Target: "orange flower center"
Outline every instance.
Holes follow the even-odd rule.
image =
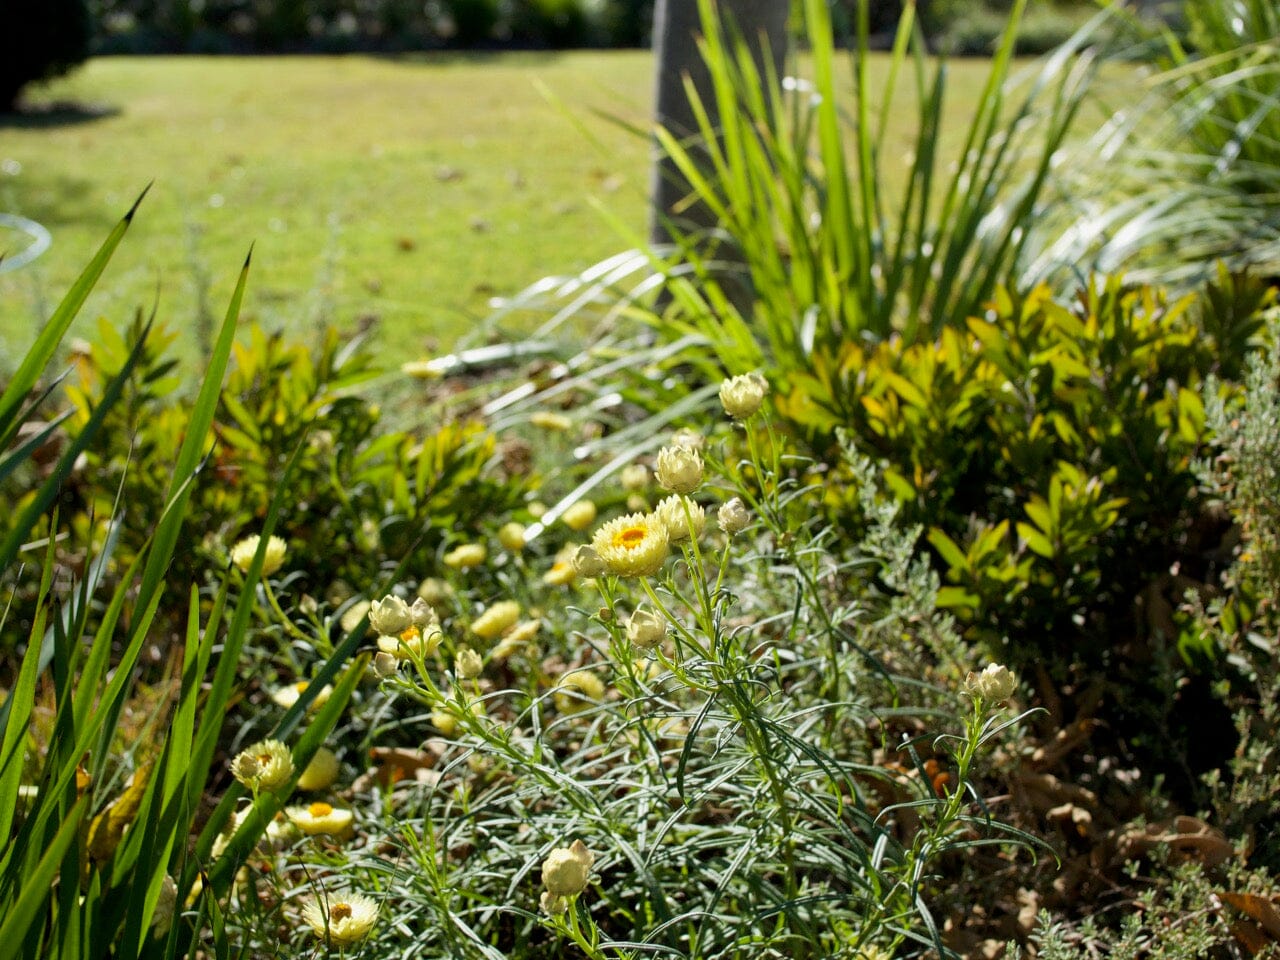
[[[309,805],[308,810],[309,814],[314,817],[324,817],[329,815],[333,812],[333,808],[329,804],[322,802],[315,802]]]
[[[420,634],[418,628],[415,626],[411,625],[400,634],[400,639],[404,642],[408,643],[417,639]]]
[[[330,921],[334,922],[346,919],[352,916],[353,912],[352,908],[349,904],[340,902],[333,905],[330,914]]]
[[[627,527],[614,536],[614,545],[624,548],[628,550],[634,549],[640,545],[646,537],[647,529],[643,527]]]
[[[257,755],[256,759],[261,766],[269,765],[273,759],[273,755],[269,753],[264,752]]]
[[[308,681],[298,681],[294,686],[296,690],[300,693],[305,692],[308,686]]]

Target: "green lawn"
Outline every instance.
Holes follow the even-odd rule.
[[[246,316],[302,331],[323,318],[352,330],[377,317],[379,343],[404,359],[449,343],[487,315],[489,297],[512,293],[545,274],[575,271],[626,246],[591,203],[595,198],[635,231],[644,231],[648,143],[595,115],[598,110],[643,126],[651,112],[652,60],[646,51],[432,57],[124,58],[94,60],[73,77],[36,92],[34,103],[70,102],[104,112],[96,118],[57,112],[0,125],[0,209],[33,218],[53,231],[54,247],[34,264],[0,275],[0,357],[15,357],[114,223],[148,182],[154,183],[132,231],[75,330],[85,334],[98,314],[120,323],[159,296],[159,317],[187,331],[202,310],[221,313],[249,244],[256,245]],[[987,71],[984,60],[953,63],[950,104],[957,143]],[[892,129],[884,149],[887,161],[909,149],[910,129]],[[905,104],[895,115],[910,119],[915,112]]]
[[[37,95],[41,102],[71,100],[112,111],[98,120],[0,127],[0,209],[34,218],[52,230],[55,246],[35,264],[0,276],[0,331],[16,351],[146,183],[155,181],[134,227],[81,323],[98,312],[125,319],[139,303],[149,307],[160,289],[160,317],[185,326],[199,311],[199,287],[210,283],[213,310],[221,310],[249,244],[256,244],[247,315],[301,329],[323,316],[348,326],[378,316],[387,345],[420,351],[435,337],[451,338],[486,314],[489,296],[511,292],[547,273],[576,270],[624,246],[589,202],[599,196],[626,222],[643,225],[647,148],[643,141],[588,114],[595,107],[643,123],[651,108],[649,55],[630,52],[417,60],[369,58],[188,58],[102,59]],[[587,142],[574,123],[586,123],[597,142]],[[572,109],[547,101],[540,84]]]

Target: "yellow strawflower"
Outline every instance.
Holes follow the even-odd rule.
[[[666,525],[654,515],[632,514],[608,522],[601,526],[593,537],[592,546],[609,572],[618,576],[631,577],[652,576],[660,570],[669,552],[669,535]]]

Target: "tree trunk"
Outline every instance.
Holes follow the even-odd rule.
[[[714,124],[718,122],[718,112],[706,67],[696,44],[701,31],[697,0],[656,0],[653,37],[656,65],[656,121],[681,140],[696,136],[698,127],[684,87],[685,77],[690,77]],[[680,205],[689,192],[689,186],[670,159],[660,154],[655,160],[650,187],[650,240],[657,244],[669,242],[674,234],[687,234],[716,227],[715,218],[704,204]],[[752,51],[760,75],[765,76],[763,39],[767,41],[776,75],[781,75],[786,46],[789,0],[717,0],[720,16],[735,24]]]

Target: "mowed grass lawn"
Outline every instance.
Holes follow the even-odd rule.
[[[653,59],[646,51],[415,57],[112,58],[93,60],[70,78],[34,91],[33,105],[75,104],[78,108],[0,121],[0,209],[36,220],[53,232],[53,248],[34,263],[0,276],[0,370],[11,365],[111,227],[148,183],[153,184],[133,227],[74,331],[89,334],[98,315],[120,324],[158,300],[160,319],[179,331],[194,331],[201,311],[221,315],[250,243],[255,255],[244,315],[297,333],[329,320],[350,331],[372,326],[378,344],[395,360],[423,356],[477,330],[488,313],[490,297],[512,294],[543,275],[573,273],[628,245],[594,206],[597,201],[636,233],[643,233],[650,144],[596,113],[645,127],[652,114]],[[956,150],[989,66],[981,60],[953,63],[949,99]],[[908,150],[913,110],[905,101],[884,150],[888,160]],[[15,235],[0,231],[0,244],[16,245]]]

